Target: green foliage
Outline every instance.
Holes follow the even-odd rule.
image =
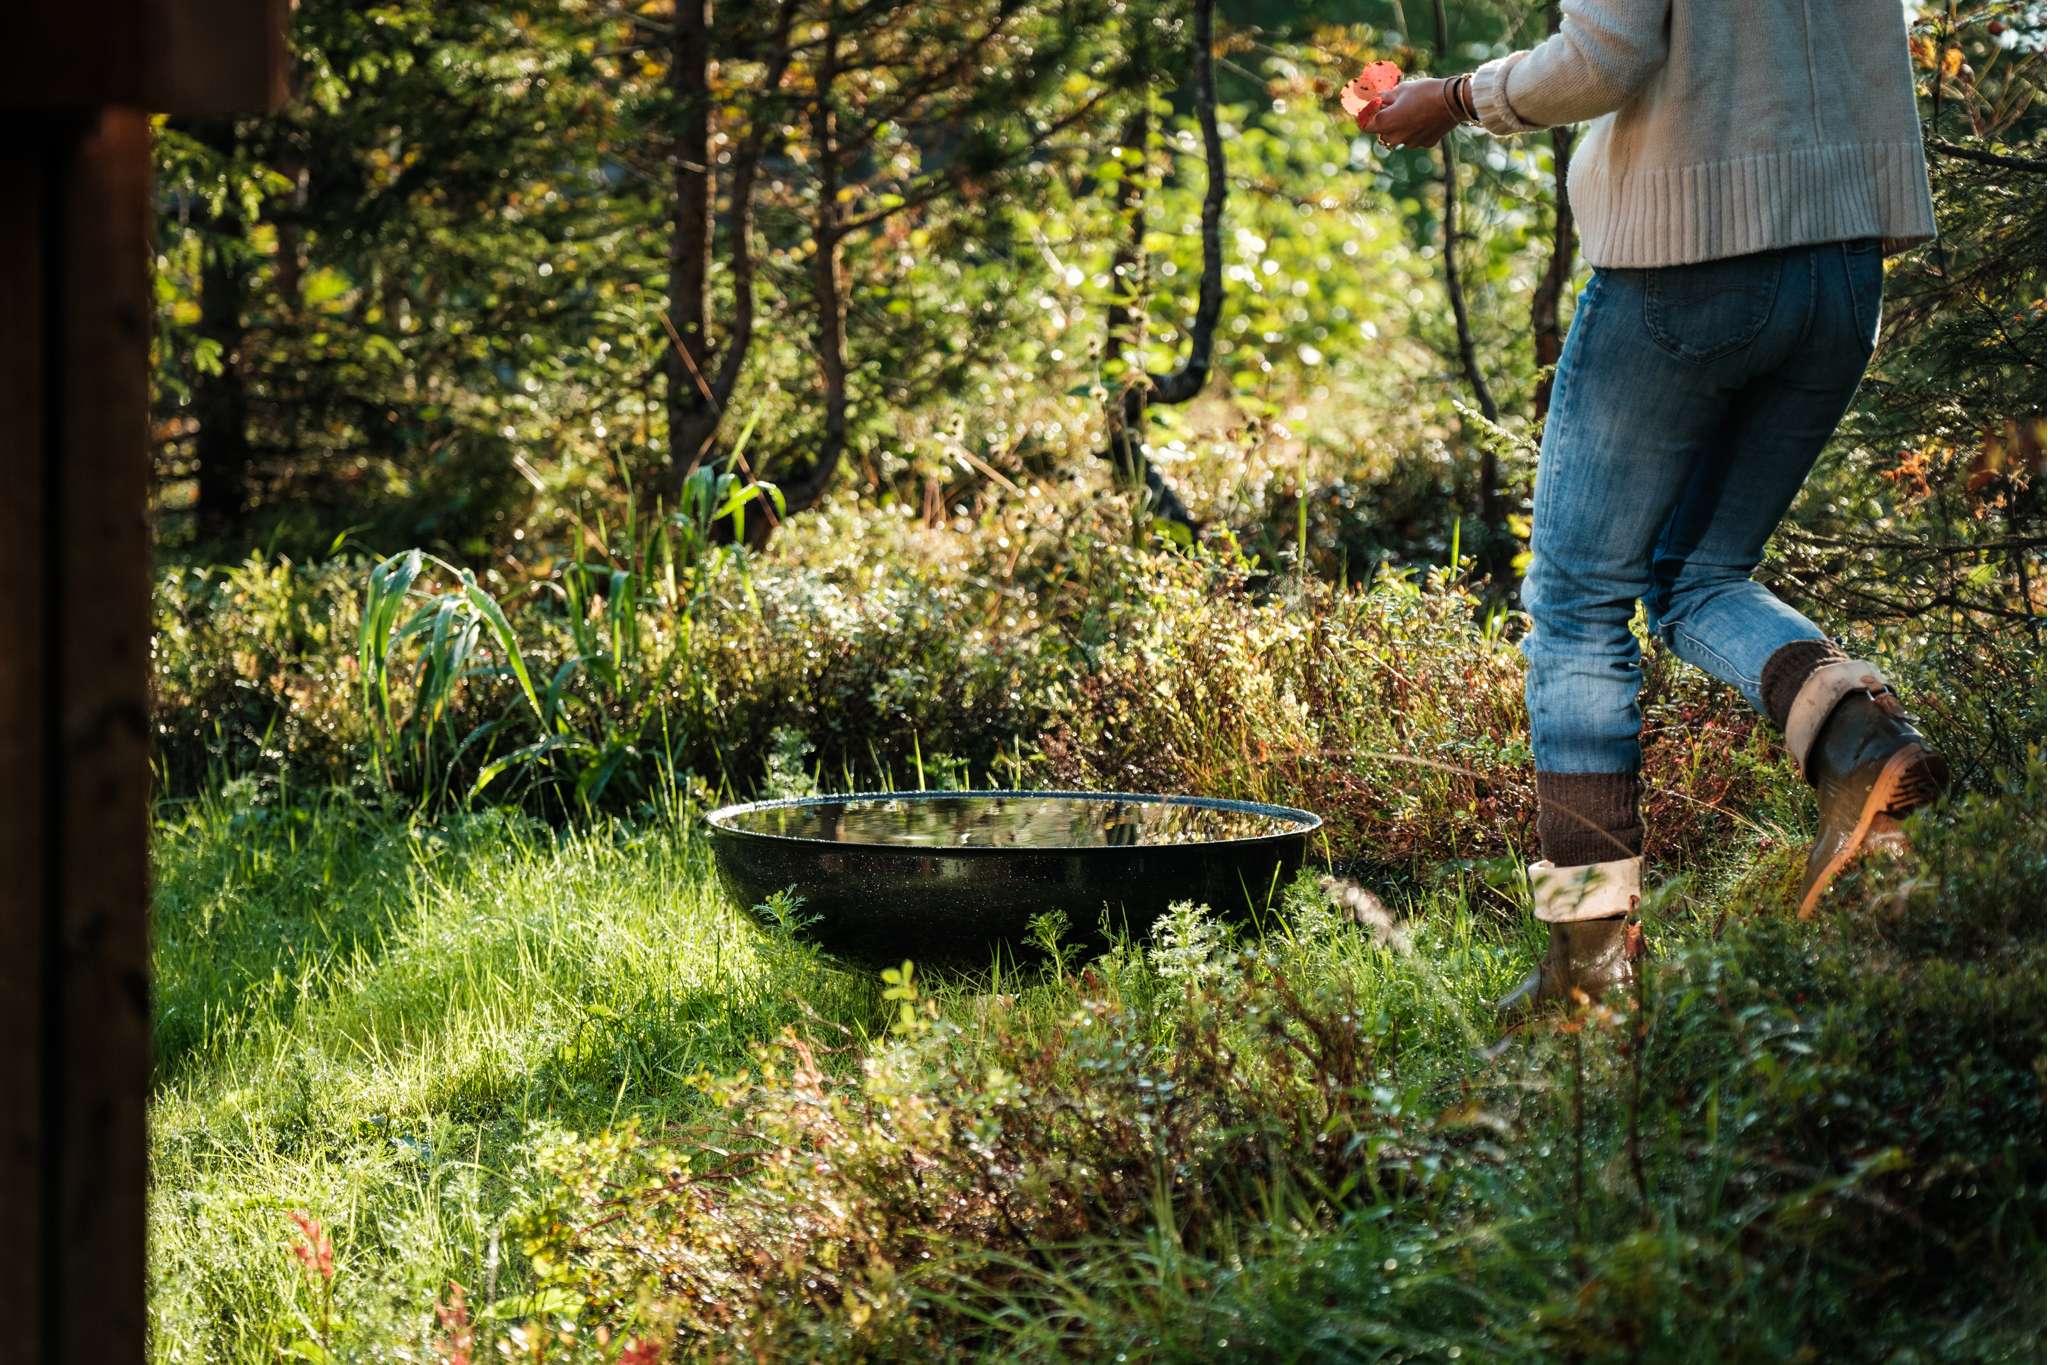
[[[314,781],[340,780],[368,754],[370,735],[358,698],[357,636],[362,567],[345,558],[306,567],[289,559],[254,556],[239,565],[166,571],[156,581],[152,648],[154,760],[164,790],[183,797],[234,777],[282,769]]]
[[[351,525],[384,542],[424,543],[479,559],[528,512],[537,461],[562,444],[568,412],[582,430],[625,426],[638,402],[593,394],[585,387],[611,347],[618,307],[636,288],[631,273],[652,265],[633,232],[591,233],[585,198],[614,148],[611,130],[594,115],[588,56],[559,16],[472,3],[414,7],[309,0],[293,10],[294,101],[270,120],[174,120],[160,129],[157,387],[161,513],[171,543],[240,548],[263,542],[307,558]],[[200,528],[189,515],[206,422],[235,423],[250,447],[245,489],[255,515],[239,525]],[[237,407],[215,402],[232,387]]]
[[[392,556],[371,569],[362,610],[358,644],[363,704],[372,719],[372,765],[389,780],[401,772],[445,772],[450,765],[437,750],[437,743],[450,742],[456,752],[492,732],[486,728],[456,740],[448,715],[458,687],[483,669],[471,666],[487,630],[535,717],[547,720],[507,619],[497,601],[479,587],[473,574],[435,558],[430,563],[455,579],[455,587],[429,596],[407,615],[408,599],[430,558],[415,550]],[[412,707],[403,720],[393,711],[393,659],[408,642],[415,642],[417,665],[411,687]]]
[[[899,517],[881,514],[862,524],[869,532],[907,535],[903,555],[867,563],[858,531],[834,537],[818,563],[768,563],[705,535],[703,519],[773,495],[706,470],[696,508],[608,536],[602,524],[589,529],[588,550],[517,579],[474,573],[414,550],[375,563],[341,559],[308,571],[287,561],[166,574],[158,590],[156,732],[167,791],[193,795],[225,774],[283,771],[293,782],[355,784],[367,774],[411,800],[461,803],[485,796],[551,814],[655,810],[704,787],[751,789],[765,777],[778,731],[797,736],[838,786],[859,780],[897,785],[914,771],[960,769],[962,782],[1021,773],[1020,748],[1042,729],[1064,648],[1055,636],[1016,634],[1015,589],[993,577],[991,563],[1015,562],[1006,549],[943,538],[917,552]]]
[[[1821,602],[1892,641],[1942,649],[1958,670],[1996,659],[2006,638],[2039,631],[2044,597],[2039,549],[2044,537],[2043,388],[2048,382],[2048,340],[2043,321],[2044,264],[2038,245],[2048,227],[2039,20],[2002,3],[1962,3],[1927,11],[1913,26],[1913,47],[1940,238],[1887,264],[1885,320],[1874,365],[1832,451],[1778,539],[1777,587],[1795,602]]]
[[[565,548],[582,504],[659,486],[668,420],[654,385],[669,344],[659,324],[673,184],[661,167],[678,110],[659,24],[579,1],[538,15],[467,3],[411,12],[312,2],[294,18],[298,97],[274,120],[168,124],[161,139],[159,421],[166,539],[199,556],[260,541],[305,559],[347,526],[377,544],[418,544],[478,569],[511,539]],[[998,5],[1005,29],[971,81],[936,81],[918,63],[969,44],[981,11],[899,6],[844,22],[857,63],[835,100],[863,155],[840,216],[864,225],[844,242],[854,453],[884,486],[908,493],[971,467],[944,450],[951,408],[968,420],[958,442],[1002,470],[1049,426],[1061,460],[1089,459],[1101,446],[1101,320],[1111,293],[1134,290],[1109,272],[1117,229],[1110,150],[1133,60],[1147,65],[1159,116],[1137,174],[1154,188],[1136,301],[1150,308],[1153,359],[1170,365],[1197,265],[1191,224],[1200,187],[1192,121],[1170,117],[1187,25],[1172,5],[1112,20],[1097,3]],[[1336,135],[1316,83],[1343,65],[1345,46],[1304,46],[1277,29],[1229,79],[1243,100],[1224,110],[1239,187],[1228,210],[1229,298],[1218,352],[1231,411],[1221,424],[1288,473],[1299,442],[1381,467],[1420,433],[1435,466],[1449,458],[1433,273],[1412,156],[1381,168],[1359,141]],[[767,120],[774,168],[756,210],[761,323],[735,400],[775,436],[754,462],[781,479],[802,469],[819,436],[808,276],[815,203],[800,61],[784,97],[754,89],[765,19],[717,10],[716,136]],[[1492,223],[1488,267],[1476,279],[1489,368],[1519,374],[1520,263],[1537,244],[1525,214]],[[248,437],[245,523],[193,533],[202,427],[236,424]],[[1265,487],[1233,479],[1218,513],[1247,528],[1262,516]],[[729,316],[731,279],[720,267],[709,286],[713,317]],[[1519,187],[1529,167],[1504,156],[1487,185]],[[1409,408],[1401,430],[1367,431],[1366,413]],[[1492,42],[1496,19],[1460,15],[1462,37]],[[1025,409],[1072,389],[1053,424]],[[1018,138],[1067,132],[1020,160]],[[1192,447],[1195,431],[1168,429],[1170,451]],[[799,2],[800,28],[823,11]]]

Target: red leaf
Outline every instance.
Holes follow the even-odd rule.
[[[1399,68],[1389,60],[1369,63],[1340,93],[1339,101],[1345,112],[1353,117],[1359,129],[1364,131],[1385,102],[1383,96],[1397,85],[1402,78]]]

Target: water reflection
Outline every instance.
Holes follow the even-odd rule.
[[[1159,802],[1136,802],[1103,798],[966,795],[917,799],[877,798],[735,812],[724,823],[742,831],[842,842],[922,847],[1054,847],[1174,844],[1249,838],[1297,831],[1297,821],[1237,810]]]

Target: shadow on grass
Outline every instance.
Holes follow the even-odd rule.
[[[404,820],[371,809],[341,793],[314,794],[282,801],[247,779],[203,800],[165,808],[155,834],[153,927],[155,1084],[168,1084],[222,1040],[285,1018],[340,958],[373,956],[380,950],[408,889],[410,870],[434,849],[413,836]]]

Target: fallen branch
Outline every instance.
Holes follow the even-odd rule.
[[[2041,173],[2048,170],[2048,159],[2030,158],[1992,152],[1960,145],[1940,139],[1929,138],[1926,143],[1928,149],[1946,157],[1992,166]]]

